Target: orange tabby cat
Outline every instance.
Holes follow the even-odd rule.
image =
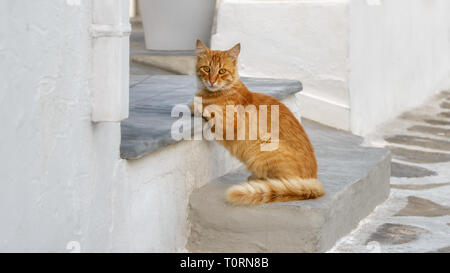
[[[244,106],[253,105],[258,109],[262,105],[279,105],[279,140],[277,149],[270,151],[262,151],[259,146],[267,141],[258,134],[256,140],[245,139],[219,140],[221,144],[246,165],[248,169],[252,174],[248,182],[230,187],[225,195],[229,202],[235,204],[253,204],[310,199],[316,198],[325,194],[322,184],[317,178],[317,165],[313,148],[302,126],[288,108],[278,100],[268,95],[250,92],[240,80],[237,69],[237,60],[240,50],[240,43],[226,51],[209,50],[201,41],[197,39],[197,57],[196,72],[199,88],[199,92],[195,95],[202,98],[203,110],[210,105],[216,105],[226,112],[226,105],[240,105]],[[246,115],[246,135],[249,135],[249,117]],[[205,115],[206,110],[203,115],[207,120],[211,119],[212,115]],[[224,120],[223,132],[226,136],[226,125]],[[270,122],[270,110],[267,118]],[[236,136],[237,122],[234,128]]]

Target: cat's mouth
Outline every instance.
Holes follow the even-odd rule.
[[[212,92],[214,92],[218,91],[222,89],[222,87],[217,84],[216,83],[212,85],[205,82],[203,82],[203,84],[205,87],[207,89]]]

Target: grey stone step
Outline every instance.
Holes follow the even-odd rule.
[[[144,75],[135,75],[130,81],[134,83],[130,88],[130,103],[129,118],[125,120],[121,123],[121,145],[120,149],[121,157],[125,159],[137,159],[171,144],[178,142],[171,137],[171,130],[172,124],[179,118],[172,118],[171,115],[172,108],[176,105],[181,104],[187,105],[193,98],[197,90],[195,76],[177,75],[161,75],[148,77]],[[285,99],[302,90],[302,85],[299,81],[291,80],[241,77],[241,79],[247,86],[250,90],[270,95],[280,100]]]
[[[315,200],[267,204],[255,206],[234,206],[225,202],[224,192],[232,184],[246,181],[249,174],[241,170],[226,175],[194,191],[190,199],[189,220],[191,224],[191,231],[187,247],[190,251],[197,252],[323,252],[331,248],[339,238],[348,233],[379,204],[388,197],[390,189],[389,183],[390,171],[390,154],[388,150],[361,146],[362,138],[303,119],[303,124],[315,148],[319,166],[319,179],[323,182],[326,192],[325,196]]]

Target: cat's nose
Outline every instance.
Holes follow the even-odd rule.
[[[211,80],[209,80],[211,86],[214,86],[215,81]]]

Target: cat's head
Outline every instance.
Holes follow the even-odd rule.
[[[240,44],[235,45],[233,48],[224,51],[212,50],[207,47],[202,41],[198,40],[196,46],[197,54],[196,74],[198,79],[198,83],[211,92],[215,92],[228,89],[232,87],[234,83],[239,80],[239,77],[237,69],[237,61],[240,50]]]

